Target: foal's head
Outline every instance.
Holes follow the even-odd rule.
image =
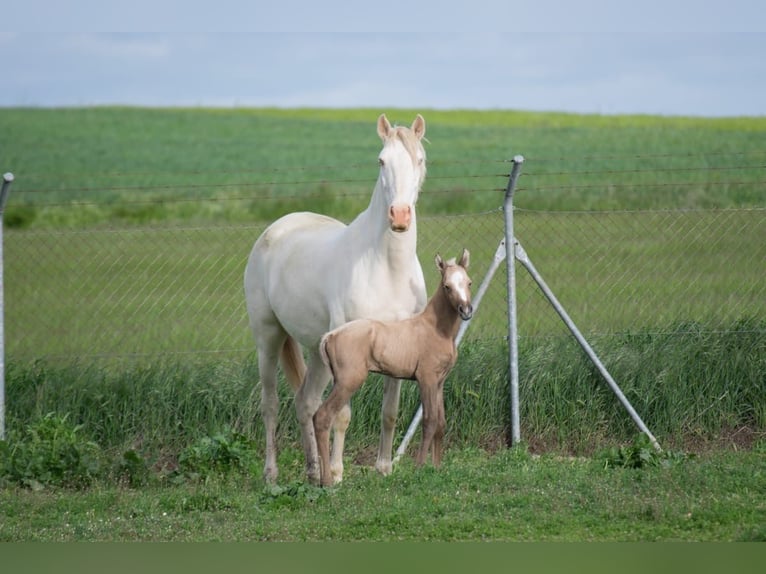
[[[469,264],[470,252],[464,248],[460,260],[456,263],[455,259],[451,259],[446,262],[437,254],[435,260],[436,264],[442,275],[441,283],[443,292],[450,304],[459,314],[463,320],[467,320],[472,317],[473,309],[471,302],[471,288],[472,282],[466,271]]]

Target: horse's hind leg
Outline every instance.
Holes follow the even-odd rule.
[[[348,402],[342,406],[337,414],[333,423],[333,436],[332,449],[330,459],[330,471],[335,484],[342,482],[344,468],[343,465],[343,456],[345,439],[345,435],[351,419],[351,410],[350,405]]]
[[[272,344],[259,343],[258,359],[261,388],[261,412],[264,423],[266,438],[266,447],[264,469],[264,480],[269,483],[275,483],[278,476],[276,438],[276,432],[279,408],[277,382],[278,348],[282,345],[281,341],[272,342]]]
[[[311,484],[318,484],[321,477],[313,417],[321,403],[322,394],[331,377],[331,373],[322,361],[317,351],[312,351],[310,357],[305,379],[303,384],[296,395],[295,402],[298,420],[301,428],[302,444],[306,460],[306,470],[307,478]]]
[[[386,377],[384,383],[384,391],[382,408],[381,413],[381,434],[377,460],[375,466],[376,470],[384,475],[389,475],[392,470],[393,437],[399,408],[400,393],[401,381],[390,377]]]

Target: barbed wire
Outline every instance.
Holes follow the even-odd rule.
[[[208,197],[157,197],[130,199],[120,198],[120,203],[128,205],[200,202],[271,201],[290,201],[335,198],[341,199],[369,197],[369,178],[322,178],[282,181],[276,179],[264,181],[150,184],[136,185],[21,188],[21,194],[57,194],[55,201],[35,201],[36,206],[69,207],[101,205],[105,201],[91,200],[67,201],[60,199],[61,194],[101,194],[107,192],[154,193],[182,192],[205,190],[212,191],[229,190],[261,192],[256,194]],[[724,186],[765,185],[766,180],[733,180],[638,183],[608,181],[586,184],[537,185],[547,177],[570,177],[574,179],[590,175],[632,175],[666,173],[693,173],[755,171],[766,169],[766,164],[750,164],[731,166],[661,167],[570,170],[547,172],[528,170],[522,171],[525,181],[531,179],[531,185],[520,184],[516,192],[547,191],[577,191],[593,189],[677,188],[712,184]],[[211,171],[197,170],[177,172],[117,172],[80,174],[81,177],[135,177],[151,175],[197,175],[272,174],[301,172],[320,170],[369,168],[369,163],[338,166],[301,166],[238,171]],[[736,157],[766,155],[766,151],[698,154],[693,153],[671,154],[640,154],[597,156],[584,156],[579,159],[612,161],[630,159],[707,157],[711,155]],[[430,174],[427,181],[447,186],[451,183],[510,177],[508,172],[479,174]],[[484,187],[460,185],[427,190],[427,194],[501,193],[506,187]],[[316,193],[274,194],[274,188],[342,186],[360,184],[360,191],[344,191],[332,190]],[[431,162],[431,166],[449,167],[474,164],[493,165],[507,163],[514,160],[498,159],[468,159],[457,161]],[[527,161],[547,161],[554,158],[539,158]]]
[[[713,157],[721,158],[726,157],[736,157],[756,155],[761,155],[766,156],[766,149],[761,150],[755,150],[731,152],[712,151],[706,152],[669,153],[657,154],[619,154],[597,155],[573,156],[524,156],[526,161],[543,162],[553,162],[572,161],[576,162],[587,161],[622,160],[667,159],[674,158],[681,158],[698,157],[702,158]],[[504,161],[509,163],[514,161],[512,157]]]
[[[571,176],[615,174],[659,173],[686,172],[729,171],[742,170],[766,169],[766,165],[760,165],[737,166],[716,166],[694,167],[655,168],[635,169],[603,170],[597,170],[546,172],[537,172],[525,170],[524,175],[528,177],[557,176]]]

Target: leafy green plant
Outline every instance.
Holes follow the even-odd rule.
[[[264,487],[260,499],[261,506],[275,507],[296,508],[303,507],[305,503],[313,503],[327,496],[330,490],[302,482],[295,482],[285,485],[268,485]]]
[[[247,470],[255,455],[255,447],[254,442],[243,435],[229,430],[203,437],[198,442],[185,448],[179,456],[179,477],[194,480],[205,479],[213,475],[223,475],[235,471]]]
[[[145,459],[134,449],[129,449],[123,453],[117,462],[117,473],[118,477],[126,481],[129,486],[134,488],[146,485],[150,479],[150,470]]]
[[[649,467],[670,466],[686,458],[685,454],[673,451],[657,451],[646,434],[640,433],[634,439],[631,444],[618,447],[611,447],[602,452],[600,456],[606,468],[626,468],[641,469]]]
[[[50,485],[69,487],[83,487],[88,485],[102,473],[100,446],[82,435],[82,426],[70,423],[67,416],[49,413],[28,425],[21,435],[11,435],[8,441],[0,441],[0,482],[16,484],[38,490]]]

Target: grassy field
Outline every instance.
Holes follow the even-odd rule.
[[[312,209],[348,218],[365,206],[375,178],[379,142],[374,129],[379,110],[180,110],[113,108],[56,109],[0,109],[0,125],[5,135],[2,169],[16,174],[6,222],[20,226],[72,226],[170,221],[270,221],[287,210]],[[763,139],[766,128],[765,118],[708,119],[651,117],[610,117],[508,112],[422,111],[427,122],[429,174],[420,203],[421,214],[463,213],[499,207],[511,158],[518,153],[527,158],[517,206],[529,209],[629,209],[763,206]],[[416,110],[388,110],[391,121],[409,125]]]
[[[142,355],[157,352],[200,353],[250,349],[241,291],[241,272],[253,241],[268,222],[288,211],[312,209],[347,220],[366,206],[376,175],[376,110],[180,110],[113,108],[0,110],[0,125],[6,135],[2,168],[16,174],[5,216],[6,238],[8,352],[13,357]],[[766,259],[764,118],[720,119],[588,116],[510,112],[424,111],[428,125],[429,174],[419,204],[419,253],[431,287],[437,274],[430,263],[435,253],[456,254],[465,246],[473,251],[474,278],[482,277],[502,235],[502,199],[512,156],[520,152],[526,157],[516,201],[517,234],[536,265],[582,329],[598,332],[652,327],[685,320],[707,321],[713,326],[766,315],[762,262]],[[556,319],[543,305],[521,272],[521,334],[530,336],[561,332]],[[478,313],[476,331],[504,335],[504,286],[501,273],[488,294],[485,313]],[[389,110],[391,120],[409,124],[415,110]]]
[[[7,353],[20,361],[46,357],[68,357],[227,352],[242,356],[252,349],[242,294],[242,276],[248,252],[263,225],[208,226],[133,228],[105,230],[8,230],[5,235]],[[519,212],[516,231],[533,262],[583,331],[597,333],[657,328],[680,321],[700,321],[716,328],[747,318],[766,318],[766,286],[762,280],[766,255],[766,229],[763,212],[756,211],[560,214]],[[439,216],[424,218],[419,225],[419,253],[430,291],[436,283],[435,252],[455,257],[465,245],[472,251],[472,277],[477,285],[483,280],[503,232],[501,212],[459,217]],[[519,331],[522,336],[561,334],[563,327],[522,268],[518,268]],[[501,267],[488,291],[469,333],[500,338],[507,334],[505,270]],[[714,235],[716,247],[711,249],[710,235]]]
[[[283,453],[281,461],[287,475],[280,487],[263,487],[256,473],[181,485],[151,485],[136,489],[107,484],[80,491],[33,492],[14,489],[0,489],[0,505],[5,519],[0,523],[0,540],[7,541],[624,541],[751,541],[764,539],[764,478],[766,459],[763,453],[715,454],[644,469],[607,467],[602,460],[571,459],[550,456],[534,457],[519,449],[505,450],[489,456],[481,450],[450,451],[440,472],[428,467],[418,470],[407,460],[389,477],[380,477],[366,467],[351,466],[342,486],[324,490],[301,483],[302,456],[294,450]]]
[[[607,465],[635,438],[635,428],[523,271],[519,270],[522,432],[527,447],[507,451],[507,357],[503,269],[490,287],[447,388],[448,461],[443,472],[413,469],[408,458],[388,480],[368,470],[379,430],[380,384],[367,384],[355,401],[349,439],[347,484],[326,493],[303,485],[293,404],[284,388],[281,414],[282,478],[276,490],[260,484],[261,430],[255,360],[241,294],[242,269],[253,241],[268,222],[285,212],[308,208],[347,220],[366,206],[377,172],[376,110],[234,110],[89,108],[81,109],[0,109],[3,170],[16,174],[5,216],[5,318],[9,446],[21,445],[12,474],[5,449],[6,486],[0,490],[0,540],[485,540],[763,540],[763,444],[766,425],[766,268],[766,177],[763,167],[766,118],[708,119],[421,110],[427,120],[429,174],[418,205],[420,258],[430,287],[434,285],[433,254],[456,255],[463,246],[471,248],[474,284],[481,280],[502,235],[502,199],[513,154],[526,156],[516,199],[516,232],[533,261],[669,454],[646,469]],[[246,466],[198,480],[178,474],[190,449],[228,431],[247,437]],[[65,462],[87,469],[91,446],[98,452],[99,473],[82,488],[63,485],[49,474]],[[36,427],[50,412],[68,421],[50,440],[78,433],[72,451],[55,451]],[[411,384],[402,395],[402,426],[418,404]],[[392,110],[390,120],[409,124],[416,111]]]

